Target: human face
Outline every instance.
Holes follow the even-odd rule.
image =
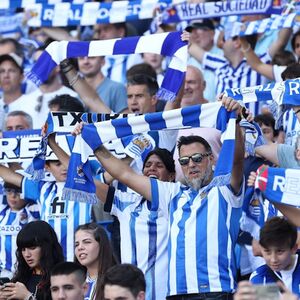
[[[271,126],[267,126],[264,124],[263,124],[260,126],[264,137],[269,144],[273,143],[274,141],[274,131],[272,127]]]
[[[295,42],[295,47],[294,51],[297,57],[300,58],[300,35],[298,35],[297,37],[296,35]]]
[[[85,294],[87,290],[87,286],[86,283],[80,283],[76,276],[77,275],[70,273],[72,274],[66,275],[61,275],[51,276],[50,283],[51,281],[51,287],[50,287],[52,299],[55,300],[83,300]]]
[[[181,107],[184,107],[202,103],[201,101],[203,98],[203,92],[205,88],[205,83],[202,75],[200,70],[195,69],[195,67],[188,67],[186,73],[185,83],[184,88],[184,92],[183,97],[181,103]]]
[[[172,181],[174,178],[174,174],[169,172],[166,168],[165,164],[163,162],[160,158],[160,157],[155,154],[152,154],[148,159],[145,164],[143,171],[143,173],[145,176],[158,178],[159,180],[166,181]]]
[[[214,44],[214,30],[203,28],[193,28],[191,34],[191,40],[202,48],[207,51],[211,50]]]
[[[134,296],[128,288],[123,287],[116,285],[110,285],[106,284],[104,288],[104,299],[107,300],[144,300],[145,298],[145,293],[140,291],[136,298]]]
[[[266,248],[260,246],[261,248],[262,255],[267,265],[274,271],[288,270],[292,267],[293,261],[292,257],[295,253],[297,249],[297,247],[293,247],[292,249],[284,245],[281,247],[273,246]]]
[[[63,164],[58,160],[56,161],[51,161],[47,163],[47,161],[45,167],[47,171],[51,172],[57,182],[62,182],[66,181],[67,173],[67,168],[65,168]]]
[[[30,129],[30,127],[24,116],[18,115],[20,116],[11,116],[7,117],[6,122],[6,130],[9,131],[23,130]]]
[[[213,157],[212,155],[203,158],[200,163],[194,162],[190,159],[188,164],[181,166],[184,177],[187,184],[189,186],[195,190],[198,190],[209,183],[212,177],[213,173],[212,169]],[[207,153],[206,148],[200,143],[196,142],[188,145],[182,145],[179,152],[179,157],[187,156],[191,156],[194,154],[199,153],[203,154]]]
[[[7,60],[3,62],[2,62],[0,66],[0,85],[4,92],[5,93],[9,93],[17,91],[15,90],[20,90],[21,83],[23,78],[23,76],[20,70],[12,61]]]
[[[30,268],[34,270],[40,270],[41,249],[41,247],[37,246],[32,246],[34,247],[28,247],[22,248],[21,253],[22,251],[22,255],[25,261]]]
[[[148,91],[148,89],[146,85],[142,84],[143,85],[128,85],[127,88],[127,99],[129,112],[134,113],[138,113],[142,114],[145,113],[154,112],[155,110],[155,105],[157,101],[155,97],[156,96],[151,96]]]
[[[102,57],[79,57],[78,60],[78,66],[81,73],[86,77],[94,77],[99,73],[101,69],[104,64],[104,58]]]
[[[163,56],[159,55],[160,54],[150,53],[144,53],[143,56],[143,60],[147,63],[155,69],[153,70],[160,71],[162,67],[162,64]]]
[[[22,209],[26,204],[26,202],[22,199],[20,197],[20,193],[13,189],[6,189],[6,196],[8,204],[12,211],[18,211]]]
[[[99,250],[100,250],[99,243],[95,240],[93,232],[90,230],[80,230],[75,233],[75,255],[80,264],[88,268],[94,268],[98,266]]]
[[[94,26],[94,38],[97,39],[101,40],[112,39],[123,37],[125,36],[125,32],[124,28],[118,28],[116,27],[112,24],[98,24]]]

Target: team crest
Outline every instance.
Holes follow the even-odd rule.
[[[77,173],[79,176],[80,177],[84,177],[83,167],[81,163],[78,167],[77,165]]]

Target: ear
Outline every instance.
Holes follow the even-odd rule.
[[[296,243],[292,248],[292,252],[295,254],[297,252],[298,248],[298,244]]]
[[[156,104],[158,100],[156,96],[157,95],[153,95],[151,98],[151,102],[153,106],[156,105]]]
[[[299,161],[300,161],[300,149],[296,149],[295,156],[296,156],[296,160]]]
[[[140,291],[137,296],[136,299],[139,300],[145,300],[145,292],[144,291]]]

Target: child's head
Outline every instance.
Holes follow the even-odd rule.
[[[260,126],[264,137],[268,143],[273,143],[275,140],[276,135],[277,137],[277,132],[275,128],[275,120],[272,114],[268,113],[264,114],[260,114],[255,117],[254,120]]]
[[[52,174],[57,182],[64,182],[66,181],[67,173],[67,168],[65,168],[63,164],[58,160],[46,160],[45,167],[46,170]]]
[[[11,209],[13,211],[19,211],[23,208],[24,208],[26,204],[25,200],[21,198],[21,189],[18,187],[12,184],[5,182],[4,185],[5,192],[8,205]]]
[[[267,265],[274,271],[286,270],[291,267],[292,259],[292,255],[296,253],[297,247],[297,228],[287,220],[282,217],[275,217],[270,219],[269,219],[261,229],[260,234],[259,244],[260,244],[263,257],[265,260]]]

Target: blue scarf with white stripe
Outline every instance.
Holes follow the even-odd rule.
[[[297,207],[300,207],[300,170],[298,169],[270,168],[272,167],[261,166],[257,171],[257,175],[255,184],[255,188],[259,190],[266,198],[272,202],[276,203],[289,205]]]
[[[172,58],[164,77],[161,87],[157,93],[157,97],[162,100],[173,101],[179,91],[185,76],[188,55],[187,46],[187,42],[181,41],[181,32],[165,33],[108,40],[102,40],[87,42],[66,42],[68,41],[53,42],[46,48],[32,69],[26,76],[37,84],[41,84],[47,80],[52,70],[64,59],[76,57],[88,57],[123,54],[144,53],[148,52],[160,54],[164,56],[171,56]]]
[[[300,78],[296,79],[290,79],[285,81],[268,83],[269,84],[255,86],[251,87],[238,88],[226,89],[225,94],[230,97],[238,101],[242,101],[243,103],[247,103],[261,101],[266,101],[273,100],[273,103],[270,107],[276,121],[276,128],[278,128],[282,125],[282,121],[283,113],[288,110],[295,106],[300,106]]]
[[[217,165],[214,173],[214,177],[207,189],[217,185],[229,184],[234,155],[235,143],[235,112],[229,112],[217,102],[211,104],[197,105],[164,112],[150,113],[144,115],[98,123],[85,125],[82,130],[82,134],[77,136],[73,148],[69,166],[67,179],[63,194],[63,198],[67,200],[83,201],[91,203],[96,203],[95,188],[89,166],[88,161],[88,156],[97,148],[104,143],[119,138],[153,130],[172,129],[186,127],[213,127],[219,129],[222,133],[222,138],[223,144]]]

